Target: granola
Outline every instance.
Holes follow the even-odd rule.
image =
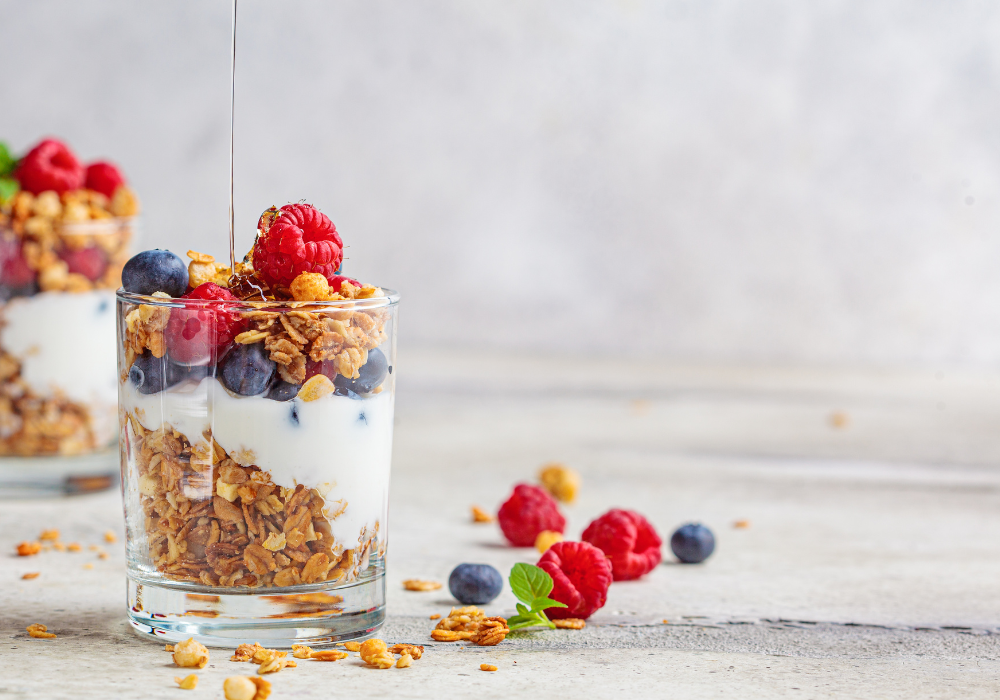
[[[33,623],[35,624],[28,625],[26,630],[31,638],[48,639],[56,638],[56,634],[48,632],[48,629],[46,625],[38,623]]]
[[[437,590],[441,589],[443,585],[439,582],[419,579],[408,579],[403,581],[403,585],[405,590],[423,592]]]
[[[504,618],[500,617],[486,617],[482,610],[474,606],[453,608],[447,617],[440,620],[431,634],[432,639],[441,642],[450,642],[466,640],[481,646],[492,646],[501,642],[510,631]]]
[[[327,581],[351,581],[366,567],[369,554],[378,546],[379,523],[373,529],[363,528],[356,543],[334,542],[325,500],[317,490],[298,485],[294,488],[276,487],[267,474],[255,466],[240,466],[215,440],[192,446],[184,435],[167,426],[148,432],[133,415],[129,415],[129,443],[138,469],[137,482],[150,558],[157,570],[174,579],[227,587],[289,586]]]
[[[271,683],[263,678],[255,677],[236,676],[225,679],[223,686],[223,690],[226,700],[266,700],[271,692]]]

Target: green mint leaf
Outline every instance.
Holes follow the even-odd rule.
[[[6,177],[0,177],[0,203],[5,203],[11,199],[20,189],[18,182],[12,178]]]
[[[15,168],[18,161],[10,152],[9,148],[4,142],[0,142],[0,177],[10,174]]]
[[[527,617],[531,615],[532,613],[528,607],[521,603],[517,603],[516,606],[519,615]]]
[[[547,597],[543,597],[533,600],[531,606],[531,611],[538,612],[551,608],[564,608],[569,607],[565,604]]]
[[[512,591],[518,599],[527,605],[540,598],[546,598],[551,591],[554,584],[552,578],[548,573],[536,566],[523,563],[518,563],[512,568],[509,579],[510,586]]]

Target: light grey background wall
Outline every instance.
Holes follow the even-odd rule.
[[[236,197],[239,242],[248,249],[256,217],[267,205],[306,198],[331,215],[349,245],[346,272],[405,292],[402,343],[535,351],[648,355],[690,359],[831,363],[995,365],[1000,355],[1000,15],[994,2],[945,2],[476,0],[372,1],[242,0],[237,72]],[[44,134],[62,135],[83,157],[110,156],[122,165],[145,202],[145,245],[226,254],[230,6],[228,0],[0,0],[0,136],[21,150]]]

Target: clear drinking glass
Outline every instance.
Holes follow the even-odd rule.
[[[117,369],[113,361],[115,293],[137,224],[134,216],[111,216],[106,198],[98,203],[89,201],[104,195],[80,190],[60,196],[50,191],[37,196],[22,191],[0,209],[0,460],[0,497],[90,491],[113,486],[117,473],[114,445],[117,437]],[[132,194],[121,189],[130,199],[120,206],[138,210]]]
[[[380,289],[373,298],[324,302],[231,302],[142,297],[119,290],[117,304],[121,475],[127,535],[129,619],[136,632],[171,642],[193,637],[208,645],[230,646],[257,641],[270,645],[323,644],[366,636],[383,624],[385,603],[384,560],[387,541],[387,508],[393,429],[395,347],[398,294]]]

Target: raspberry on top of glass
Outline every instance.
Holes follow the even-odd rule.
[[[116,166],[106,161],[96,161],[84,166],[64,143],[54,139],[44,139],[19,159],[12,156],[5,144],[0,143],[0,289],[4,299],[47,291],[81,292],[99,288],[117,289],[132,233],[131,219],[139,214],[139,201]]]
[[[260,218],[254,247],[233,271],[206,254],[188,251],[189,264],[166,250],[145,251],[130,259],[123,272],[120,406],[130,482],[139,493],[151,567],[167,576],[213,586],[281,586],[356,579],[369,567],[369,557],[382,554],[391,447],[393,402],[392,379],[394,295],[339,274],[344,245],[331,220],[311,205],[301,203],[269,208]]]
[[[0,142],[0,417],[0,455],[77,455],[110,446],[116,435],[116,372],[113,360],[114,291],[120,284],[120,272],[127,258],[140,203],[119,170],[106,160],[83,164],[63,142],[46,138],[18,158]]]

